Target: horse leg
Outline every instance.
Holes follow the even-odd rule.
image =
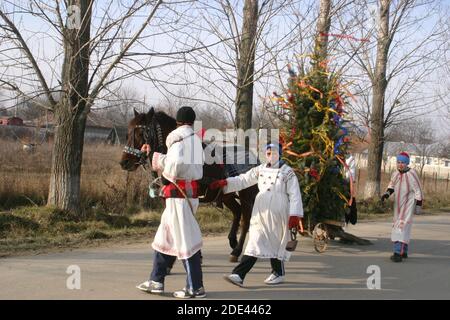
[[[223,199],[223,203],[232,211],[233,215],[233,220],[231,228],[229,233],[228,236],[230,247],[234,250],[238,244],[237,238],[237,234],[241,217],[241,207],[234,197],[232,195],[228,196],[229,195],[224,195]],[[230,256],[230,260],[232,259]],[[237,256],[236,259],[237,261]]]
[[[236,257],[236,260],[233,262],[237,262],[237,258],[242,254],[243,249],[247,233],[249,229],[250,221],[253,207],[254,197],[252,194],[245,190],[242,190],[239,194],[241,201],[241,214],[242,218],[240,234],[239,240],[237,246],[233,250],[231,254],[232,257]]]

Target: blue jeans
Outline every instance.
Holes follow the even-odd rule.
[[[199,249],[194,255],[189,258],[181,261],[182,262],[187,274],[186,285],[186,289],[197,290],[203,286],[202,276],[201,261],[201,252]],[[172,267],[177,257],[168,255],[155,251],[153,263],[153,268],[152,272],[150,276],[150,280],[157,282],[163,283],[167,272],[167,267]]]
[[[396,242],[394,242],[394,253],[396,253],[400,255],[404,254],[404,253],[408,254],[408,244],[398,241]]]

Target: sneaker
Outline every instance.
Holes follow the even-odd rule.
[[[276,279],[276,275],[273,273],[272,273],[264,280],[264,284],[265,283],[271,282],[275,277]]]
[[[272,273],[269,277],[264,280],[265,283],[269,285],[274,285],[279,284],[283,282],[284,282],[284,276],[279,276],[275,274]]]
[[[400,254],[396,253],[395,253],[389,258],[394,262],[402,262],[402,256]]]
[[[142,283],[139,285],[135,287],[138,288],[138,289],[148,293],[157,294],[162,294],[164,291],[164,284],[159,282],[153,281],[146,281]]]
[[[224,275],[224,279],[229,282],[240,287],[243,287],[243,281],[239,275],[237,274],[232,274],[230,275]]]
[[[176,298],[184,299],[197,298],[204,298],[206,297],[206,293],[203,287],[200,288],[194,291],[190,290],[188,290],[185,288],[179,291],[175,291],[172,295]]]

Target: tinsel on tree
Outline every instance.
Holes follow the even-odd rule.
[[[329,72],[325,60],[320,60],[312,56],[310,69],[302,75],[298,73],[289,65],[288,69],[290,75],[286,92],[282,94],[275,94],[276,107],[283,115],[284,123],[281,129],[281,139],[284,159],[296,172],[300,182],[306,222],[314,224],[328,220],[343,221],[352,200],[352,184],[347,182],[345,175],[346,166],[345,161],[349,140],[347,129],[344,126],[344,109],[345,101],[349,96],[341,83],[338,75]]]

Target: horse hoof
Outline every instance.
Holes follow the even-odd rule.
[[[229,260],[230,262],[234,263],[238,262],[238,257],[236,256],[230,255]]]

